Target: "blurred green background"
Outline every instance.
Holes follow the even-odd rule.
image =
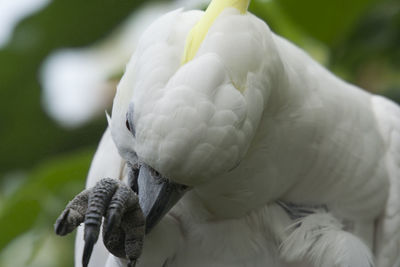
[[[109,110],[116,84],[128,59],[126,55],[120,56],[122,63],[111,69],[103,72],[106,90],[104,103],[94,115],[79,124],[69,125],[56,120],[47,110],[43,87],[43,62],[54,52],[61,49],[107,50],[110,56],[118,49],[113,40],[117,33],[121,33],[121,25],[128,17],[132,18],[159,5],[171,10],[179,6],[197,6],[204,9],[204,1],[165,1],[123,0],[49,0],[43,7],[20,20],[6,43],[0,47],[0,199],[0,267],[17,266],[73,266],[73,236],[59,238],[53,232],[53,223],[67,202],[84,187],[85,177],[97,145],[106,126],[105,109]],[[252,0],[250,10],[269,24],[272,29],[302,47],[316,59],[339,76],[374,93],[385,95],[400,103],[400,0],[326,0]],[[137,26],[139,33],[144,25]]]

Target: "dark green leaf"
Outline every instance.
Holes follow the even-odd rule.
[[[292,20],[297,25],[313,37],[321,41],[330,46],[332,46],[343,40],[353,29],[367,9],[377,0],[355,0],[351,1],[343,0],[329,0],[325,1],[315,0],[304,0],[300,1],[294,0],[276,0],[285,12]]]
[[[16,237],[31,228],[36,222],[40,216],[45,216],[54,220],[65,204],[71,198],[83,188],[86,175],[93,152],[83,151],[78,153],[66,156],[58,157],[48,162],[43,163],[33,171],[30,177],[24,185],[9,199],[4,203],[3,208],[0,214],[0,229],[6,229],[2,231],[0,242],[0,250]],[[44,227],[53,228],[52,223]]]

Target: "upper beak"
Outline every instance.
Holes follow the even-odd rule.
[[[137,182],[138,188],[139,203],[144,215],[146,219],[146,233],[148,233],[178,201],[184,194],[188,190],[187,186],[175,183],[163,177],[148,165],[142,163],[140,168]]]

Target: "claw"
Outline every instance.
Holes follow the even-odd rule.
[[[67,206],[56,221],[54,228],[57,235],[65,235],[71,232],[84,221],[84,248],[82,258],[82,266],[87,267],[91,257],[94,246],[98,239],[103,217],[105,217],[103,231],[103,240],[106,247],[113,255],[123,258],[128,258],[129,262],[128,266],[136,267],[136,259],[140,256],[142,248],[145,229],[145,220],[139,205],[139,201],[137,196],[131,188],[114,179],[104,178],[95,185],[92,189],[84,190],[69,202]]]
[[[85,243],[83,255],[82,259],[82,263],[83,267],[86,267],[89,261],[94,245],[97,241],[99,234],[100,227],[102,222],[102,217],[118,185],[118,181],[108,178],[104,178],[96,184],[92,190],[89,195],[88,203],[88,207],[86,212],[85,219],[84,237]]]
[[[135,162],[137,163],[131,164],[133,163],[127,163],[128,167],[128,183],[131,189],[137,194],[138,194],[138,182],[139,170],[140,168],[139,163]]]
[[[99,233],[98,228],[96,225],[85,225],[84,236],[85,246],[84,244],[84,249],[83,253],[82,262],[83,267],[87,267],[88,264],[93,250],[94,245],[97,241]]]
[[[102,233],[105,233],[104,237],[107,238],[109,234],[114,227],[116,223],[117,217],[117,215],[115,211],[113,209],[111,212],[110,210],[108,217],[107,216],[107,221],[105,227],[105,231]]]
[[[55,226],[54,224],[55,233],[58,235],[63,236],[69,233],[67,227],[68,229],[67,222],[67,218],[69,214],[70,210],[71,209],[66,209],[56,221]]]
[[[74,197],[74,199],[70,201],[64,210],[61,214],[57,219],[54,226],[54,229],[57,235],[63,236],[73,231],[77,226],[83,222],[87,208],[87,204],[89,192],[88,190],[81,191],[81,193]]]
[[[136,260],[133,260],[129,261],[129,262],[127,266],[128,267],[135,267],[136,265]]]

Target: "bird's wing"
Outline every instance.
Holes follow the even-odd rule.
[[[101,179],[106,177],[120,179],[122,178],[123,167],[125,164],[118,152],[116,147],[111,137],[110,130],[107,128],[101,140],[94,157],[87,177],[86,188],[91,188]],[[99,243],[98,241],[94,247],[90,262],[89,263],[89,267],[104,267],[109,254],[102,241],[102,236]],[[75,244],[75,267],[82,267],[81,263],[84,244],[83,233],[83,225],[78,226]]]
[[[380,131],[387,145],[387,152],[385,161],[389,179],[390,187],[386,207],[377,224],[376,233],[375,249],[376,261],[378,267],[389,267],[400,266],[400,178],[400,109],[397,105],[382,97],[378,96],[374,96],[372,100],[372,105],[375,111]]]

